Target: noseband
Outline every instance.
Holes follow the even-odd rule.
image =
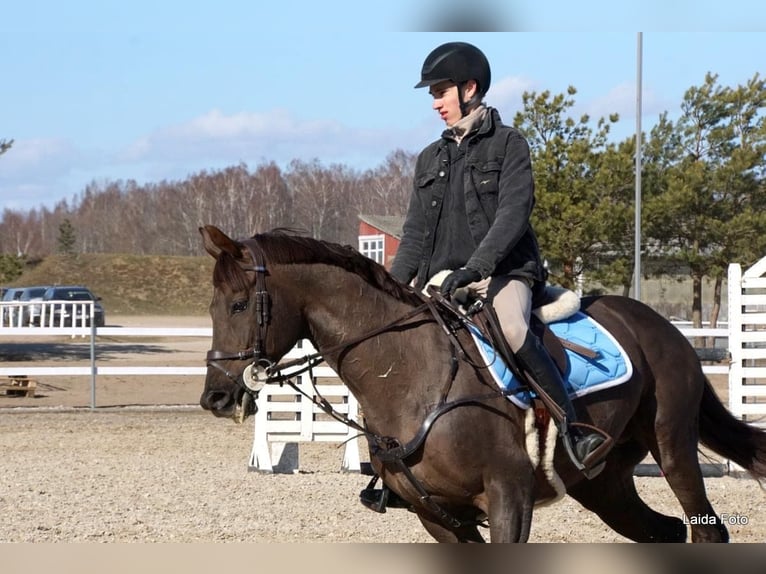
[[[267,270],[262,252],[253,238],[240,240],[249,253],[253,262],[253,267],[244,267],[244,271],[253,271],[255,275],[255,301],[256,325],[254,341],[252,347],[234,353],[212,349],[207,352],[206,359],[207,365],[218,369],[239,386],[243,387],[246,393],[256,396],[258,392],[266,383],[272,375],[275,363],[265,356],[265,344],[267,332],[271,317],[270,312],[270,299],[266,286],[265,278],[267,274]],[[219,361],[232,360],[242,361],[252,359],[252,363],[246,367],[242,377],[237,377],[220,364]]]

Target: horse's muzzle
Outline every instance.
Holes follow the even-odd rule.
[[[257,407],[255,400],[250,393],[246,393],[243,389],[227,390],[216,389],[218,390],[210,390],[203,393],[200,400],[200,405],[203,409],[208,410],[217,417],[226,418],[232,418],[235,422],[240,423],[244,421],[247,417],[256,413]]]

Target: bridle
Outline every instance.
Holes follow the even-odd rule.
[[[207,365],[222,371],[228,378],[243,388],[245,392],[256,398],[258,392],[268,381],[275,368],[275,363],[266,356],[265,347],[267,333],[271,318],[270,308],[271,302],[266,286],[266,277],[268,273],[262,252],[253,238],[239,241],[248,251],[253,262],[253,267],[244,267],[244,271],[253,271],[255,275],[255,316],[256,314],[254,341],[252,346],[236,352],[229,352],[212,349],[207,352],[206,359]],[[220,361],[231,360],[243,361],[253,359],[242,377],[237,377],[220,364]]]

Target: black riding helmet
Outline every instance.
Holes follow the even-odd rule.
[[[445,81],[450,81],[459,86],[472,79],[477,82],[478,88],[474,97],[469,102],[463,102],[461,91],[459,94],[461,110],[465,117],[467,108],[479,102],[489,89],[491,81],[491,73],[488,60],[481,50],[471,44],[462,42],[449,42],[437,47],[428,55],[423,64],[421,72],[421,81],[415,85],[415,88],[429,87],[435,84]]]

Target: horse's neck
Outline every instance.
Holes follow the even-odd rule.
[[[366,420],[374,432],[411,433],[418,430],[410,426],[419,424],[428,406],[436,403],[445,391],[445,385],[452,385],[449,343],[436,324],[425,313],[405,321],[406,327],[397,325],[365,340],[365,334],[374,333],[404,317],[415,309],[413,305],[402,302],[363,282],[342,283],[336,283],[337,291],[331,295],[325,289],[304,307],[314,343],[327,362],[356,396],[364,410]],[[345,348],[344,342],[352,342]],[[339,345],[343,350],[337,351]]]
[[[314,291],[316,297],[308,297],[304,305],[305,312],[313,339],[319,350],[334,348],[344,343],[361,337],[397,320],[411,310],[412,306],[402,302],[366,283],[360,278],[344,273],[342,277],[329,283],[325,282],[323,287]],[[333,285],[331,290],[326,285]]]

